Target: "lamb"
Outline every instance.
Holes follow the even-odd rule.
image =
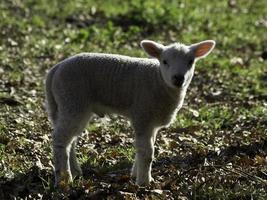
[[[77,137],[83,130],[93,114],[101,115],[115,113],[127,117],[130,121],[134,129],[135,135],[135,143],[136,153],[131,175],[135,178],[138,185],[147,185],[153,180],[151,174],[152,161],[154,156],[154,145],[159,128],[166,127],[174,120],[177,113],[182,106],[187,89],[192,79],[196,61],[207,56],[213,49],[215,45],[215,41],[209,40],[187,46],[187,45],[176,43],[165,46],[150,40],[143,40],[140,45],[151,58],[137,58],[119,55],[94,53],[82,53],[66,59],[54,66],[49,72],[46,79],[46,100],[47,110],[49,117],[54,129],[52,135],[55,178],[55,185],[60,187],[60,185],[68,183],[76,176],[83,175],[76,157],[75,146],[77,142]]]

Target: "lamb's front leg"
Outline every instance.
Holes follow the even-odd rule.
[[[138,158],[137,153],[135,156],[134,163],[132,167],[131,174],[132,178],[136,179],[137,175],[137,163],[136,165]],[[152,145],[154,146],[155,145],[156,137],[158,130],[159,129],[154,129],[154,131],[152,133],[153,144]],[[153,147],[151,148],[155,149]],[[152,179],[153,181],[153,178]]]
[[[135,162],[133,166],[132,176],[136,176],[136,183],[139,185],[148,185],[153,179],[151,175],[152,162],[154,157],[154,136],[155,132],[151,129],[148,129],[137,131],[139,129],[136,129],[136,134],[135,143],[136,151]]]

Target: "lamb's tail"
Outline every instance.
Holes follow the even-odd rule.
[[[54,126],[55,122],[56,124],[57,117],[57,113],[58,109],[57,104],[54,97],[52,89],[52,84],[55,71],[56,73],[57,66],[56,66],[52,68],[47,75],[45,83],[46,99],[46,108],[49,118]]]

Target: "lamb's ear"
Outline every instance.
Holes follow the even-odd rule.
[[[215,46],[215,41],[211,40],[205,40],[207,41],[202,41],[202,42],[191,45],[190,48],[193,52],[193,56],[194,55],[196,59],[204,58],[205,57],[212,51]]]
[[[162,52],[164,48],[165,47],[161,44],[157,43],[153,41],[148,40],[144,40],[140,42],[141,46],[144,50],[145,50],[147,54],[158,59],[159,59]]]

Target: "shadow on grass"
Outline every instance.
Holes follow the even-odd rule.
[[[128,182],[130,179],[129,173],[130,171],[131,164],[128,160],[123,160],[114,165],[97,167],[91,165],[89,160],[84,164],[82,166],[84,176],[83,179],[77,179],[68,191],[60,191],[55,189],[53,185],[54,177],[51,170],[41,169],[36,166],[31,167],[26,174],[20,174],[11,179],[4,178],[0,178],[0,200],[19,199],[61,199],[64,197],[71,199],[102,199],[116,191],[109,191],[107,186],[105,189],[105,185],[116,183],[117,184],[122,184]],[[86,193],[85,190],[91,188],[91,186],[96,188],[92,192]],[[85,185],[89,186],[87,189]],[[75,182],[78,182],[76,186]]]
[[[0,179],[0,198],[5,200],[18,198],[27,199],[60,199],[64,198],[73,199],[104,199],[109,196],[116,197],[120,190],[128,192],[129,188],[129,182],[133,182],[130,177],[130,169],[132,164],[127,160],[123,160],[114,165],[104,166],[92,166],[89,159],[82,167],[84,175],[84,179],[77,179],[67,192],[56,191],[53,187],[53,176],[51,170],[40,169],[36,166],[30,168],[26,174],[21,174],[10,180],[3,178]],[[188,169],[191,169],[203,164],[205,160],[214,161],[214,163],[223,165],[224,164],[235,156],[243,156],[245,155],[252,158],[259,154],[263,153],[267,151],[267,140],[262,140],[262,141],[249,144],[250,145],[236,146],[230,146],[222,150],[219,154],[215,152],[210,152],[205,155],[201,155],[195,152],[193,152],[191,156],[181,157],[176,156],[168,158],[163,158],[156,161],[153,165],[153,171],[155,178],[161,176],[165,177],[164,169],[167,169],[174,166],[184,173],[189,173]],[[171,190],[166,184],[162,184],[162,189]],[[260,177],[263,179],[267,180],[267,177]],[[179,185],[179,181],[175,183]]]
[[[12,179],[0,178],[0,199],[6,200],[10,199],[14,199],[19,197],[23,199],[24,199],[30,195],[34,198],[39,199],[40,199],[42,195],[43,197],[44,191],[48,189],[49,185],[51,185],[52,174],[50,173],[46,170],[40,170],[37,166],[33,166],[35,167],[30,168],[28,172],[25,174],[20,174],[16,176],[16,177]]]

